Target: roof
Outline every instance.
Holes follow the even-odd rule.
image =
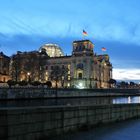
[[[53,57],[49,57],[49,59],[59,59],[66,58],[70,58],[71,56],[70,54],[69,56],[65,56]]]
[[[86,42],[91,42],[92,43],[90,40],[76,40],[78,41],[73,41],[73,43],[76,43],[85,42],[88,41]]]
[[[2,57],[10,59],[10,57],[6,55],[2,52],[0,52],[0,56],[2,56]]]

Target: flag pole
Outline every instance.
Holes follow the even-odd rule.
[[[87,36],[88,35],[86,31],[84,29],[82,35],[83,33],[83,41],[86,35]]]

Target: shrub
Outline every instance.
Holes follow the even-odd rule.
[[[16,81],[8,80],[7,83],[9,87],[13,86],[17,84]]]
[[[41,83],[39,81],[35,81],[30,84],[34,86],[39,86]]]
[[[44,84],[47,85],[48,88],[51,88],[52,86],[52,85],[51,81],[48,81]]]
[[[19,85],[21,86],[25,86],[29,83],[28,82],[23,80],[23,81],[18,82]]]

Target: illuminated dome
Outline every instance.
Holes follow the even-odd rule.
[[[43,49],[45,49],[47,54],[49,55],[47,56],[54,57],[64,56],[64,54],[62,50],[58,45],[54,44],[46,44],[42,46],[39,50],[40,51]]]

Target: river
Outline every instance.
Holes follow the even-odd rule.
[[[129,120],[121,122],[114,123],[107,125],[96,127],[91,130],[86,131],[78,132],[74,134],[66,134],[62,136],[56,137],[55,137],[49,140],[140,140],[140,119],[136,119],[138,120]]]
[[[108,96],[106,97],[93,97],[71,98],[66,98],[50,99],[35,99],[15,100],[1,100],[0,103],[0,107],[13,107],[36,106],[53,106],[55,105],[68,106],[89,105],[95,105],[112,104],[121,104],[136,103],[140,103],[140,96],[132,96],[116,97],[112,97]]]

